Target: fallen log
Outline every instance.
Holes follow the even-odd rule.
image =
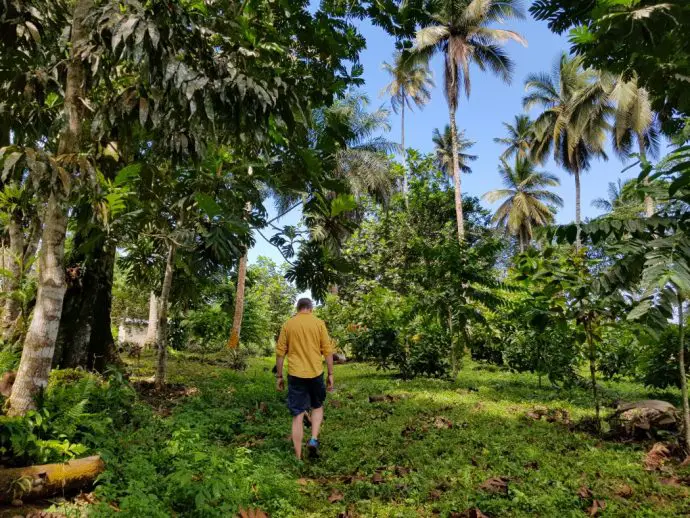
[[[610,435],[626,438],[651,438],[659,431],[676,431],[680,422],[677,409],[670,403],[658,400],[646,400],[620,404],[614,414],[608,418],[611,428]]]
[[[75,490],[85,489],[91,486],[98,475],[104,471],[105,465],[99,455],[84,458],[71,460],[66,463],[49,464],[15,468],[0,469],[0,503],[10,503],[17,500],[28,500],[40,498],[46,498]]]

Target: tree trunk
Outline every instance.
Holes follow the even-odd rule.
[[[408,177],[408,168],[406,151],[405,146],[405,112],[406,96],[403,92],[403,96],[401,112],[401,147],[403,166],[403,192],[406,209],[407,207],[409,210],[408,190],[409,192]]]
[[[10,215],[8,226],[8,230],[10,243],[9,250],[8,265],[9,277],[5,279],[4,292],[10,294],[16,291],[20,288],[23,274],[24,242],[24,237],[20,212],[16,211]],[[18,335],[16,327],[20,316],[22,307],[19,299],[14,296],[10,296],[5,299],[4,309],[0,323],[0,335],[3,341],[11,341]]]
[[[652,196],[647,193],[644,199],[646,216],[651,218],[655,212],[655,202]],[[644,136],[638,134],[637,138],[639,146],[639,152],[641,161],[643,164],[647,161],[645,145],[644,140]],[[645,177],[644,181],[644,185],[649,188],[650,182],[649,177]]]
[[[64,258],[64,242],[67,224],[67,215],[57,195],[53,193],[49,198],[45,214],[46,218],[39,261],[39,282],[36,307],[24,344],[18,372],[9,400],[8,415],[23,415],[34,406],[34,398],[47,384],[57,338],[65,291]]]
[[[458,234],[459,241],[462,242],[465,237],[462,198],[461,173],[459,164],[458,153],[457,130],[455,114],[457,108],[449,103],[450,113],[451,146],[453,155],[452,159],[453,169],[453,174],[455,193],[455,203]]]
[[[57,336],[65,291],[64,248],[67,226],[67,210],[58,186],[54,186],[48,198],[45,214],[39,265],[38,291],[34,315],[25,340],[17,376],[9,401],[8,415],[23,415],[34,406],[34,396],[47,385]],[[66,124],[59,138],[58,155],[76,154],[80,149],[83,105],[79,97],[83,97],[84,79],[84,67],[80,57],[80,45],[88,31],[83,22],[94,4],[92,0],[77,0],[72,16],[70,59],[67,68],[64,102],[64,116]]]
[[[52,366],[67,368],[80,367],[102,371],[109,365],[119,363],[111,328],[110,309],[112,305],[112,285],[116,250],[114,244],[108,242],[105,235],[92,235],[102,231],[97,230],[86,233],[77,233],[73,242],[74,253],[70,262],[70,271],[79,272],[78,277],[69,279]],[[85,242],[94,243],[92,250],[86,255],[80,251]]]
[[[0,470],[0,503],[9,503],[16,499],[25,500],[61,496],[67,491],[86,489],[92,486],[97,476],[105,470],[105,464],[99,456],[93,456],[80,459],[74,459],[64,463],[48,464],[6,469]],[[25,492],[20,490],[17,483],[19,479],[24,479],[31,483],[26,485],[29,489]]]
[[[157,344],[158,326],[158,300],[154,291],[150,291],[149,312],[147,332],[144,344],[145,348],[153,347]]]
[[[86,363],[90,368],[102,373],[109,366],[122,364],[119,356],[112,331],[111,311],[112,307],[112,288],[114,276],[114,270],[116,255],[116,248],[114,244],[106,243],[99,261],[99,279],[95,305],[93,310],[92,329]]]
[[[454,334],[453,330],[452,311],[450,306],[448,306],[447,309],[448,314],[447,318],[450,341],[451,351],[451,363],[452,371],[454,378],[457,377],[458,372],[457,357],[457,348],[454,343],[453,338]]]
[[[688,392],[687,379],[685,365],[685,336],[684,315],[683,306],[684,302],[683,298],[679,296],[679,339],[680,343],[679,354],[679,370],[681,385],[681,390],[683,410],[684,434],[684,438],[686,453],[690,456],[690,403],[688,399]]]
[[[596,353],[594,341],[592,335],[591,322],[585,322],[585,331],[587,339],[589,351],[589,362],[591,382],[593,397],[595,406],[596,424],[598,431],[600,427],[600,405],[597,385],[596,372]]]
[[[580,250],[579,249],[581,245],[581,194],[580,173],[577,169],[574,173],[575,181],[575,192],[576,198],[575,202],[576,206],[576,214],[575,218],[577,231],[576,236],[576,249]]]
[[[231,350],[237,348],[239,344],[244,307],[247,260],[247,251],[245,250],[244,255],[240,258],[238,268],[238,277],[234,311],[233,326],[228,346]]]
[[[176,250],[176,245],[171,242],[169,248],[166,262],[165,273],[159,300],[158,317],[157,358],[157,366],[155,378],[155,384],[158,389],[162,388],[166,384],[167,368],[167,347],[168,325],[167,319],[169,299],[173,281],[174,265]]]

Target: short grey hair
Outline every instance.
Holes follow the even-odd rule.
[[[308,310],[313,310],[313,301],[309,298],[302,298],[298,300],[297,305],[297,311]]]

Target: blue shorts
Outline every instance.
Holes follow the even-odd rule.
[[[288,388],[287,405],[291,415],[296,416],[311,409],[317,409],[322,407],[326,397],[326,389],[323,374],[314,378],[301,378],[288,375]]]

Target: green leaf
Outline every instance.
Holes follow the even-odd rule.
[[[353,195],[349,194],[341,194],[331,201],[331,209],[330,214],[332,217],[336,217],[342,213],[354,210],[357,206],[357,203]]]
[[[124,167],[118,172],[114,181],[114,185],[119,186],[125,185],[130,183],[134,178],[138,177],[140,173],[142,168],[142,164],[138,163],[134,163]]]
[[[3,179],[7,178],[10,172],[15,165],[24,154],[21,152],[13,152],[4,160],[3,175]]]
[[[41,42],[41,38],[40,33],[36,25],[29,21],[26,21],[25,24],[35,42],[40,44]]]
[[[194,197],[198,205],[202,210],[207,215],[211,218],[215,217],[221,214],[222,210],[216,201],[211,197],[203,193],[195,193]]]
[[[149,23],[148,27],[148,31],[152,46],[153,46],[155,50],[158,46],[160,39],[160,34],[158,29],[155,24],[151,23]]]

